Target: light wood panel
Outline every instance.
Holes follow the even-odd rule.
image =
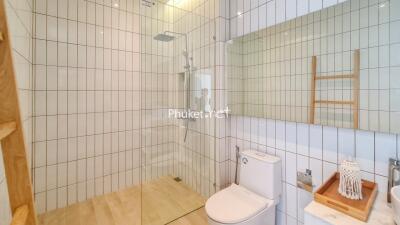
[[[29,213],[29,209],[27,205],[22,205],[24,206],[19,207],[14,214],[11,223],[11,225],[25,225],[26,223],[27,218]]]
[[[196,210],[204,206],[205,199],[201,196],[182,183],[174,181],[172,177],[168,176],[150,182],[145,184],[120,191],[93,198],[87,201],[39,215],[39,223],[42,225],[67,225],[71,224],[82,225],[162,225],[170,223],[173,224],[188,224],[176,219],[185,215],[184,221],[192,221],[193,225],[207,224],[200,221],[207,221],[204,212]],[[203,218],[197,223],[198,218]]]
[[[8,123],[4,123],[0,124],[0,141],[9,135],[16,130],[16,122],[6,122]]]
[[[316,100],[315,103],[324,104],[336,104],[347,105],[351,105],[355,103],[352,101],[338,101],[322,100]]]
[[[353,118],[354,128],[357,129],[359,128],[359,104],[360,76],[360,50],[358,49],[354,51],[354,64],[353,73],[354,77],[353,84],[353,95],[354,101],[353,110],[354,120]]]
[[[19,106],[18,94],[11,50],[11,45],[9,39],[9,32],[5,10],[5,4],[4,0],[0,0],[0,31],[1,35],[0,42],[0,124],[5,124],[11,121],[15,121],[15,131],[11,131],[9,126],[5,133],[6,136],[1,139],[4,167],[7,183],[10,205],[13,216],[16,216],[18,208],[27,204],[28,212],[27,218],[25,224],[30,225],[37,225],[36,212],[34,206],[33,195],[28,166],[26,149],[25,145]]]
[[[190,213],[185,216],[178,219],[177,220],[170,223],[168,224],[171,225],[208,225],[207,216],[207,215],[203,206],[202,208]]]
[[[349,75],[339,75],[323,76],[319,76],[314,79],[318,80],[323,80],[338,79],[352,79],[355,77],[351,74]]]
[[[309,123],[312,124],[316,123],[315,122],[315,100],[316,88],[317,64],[317,60],[316,56],[313,56],[312,58],[311,69],[312,73],[311,86],[311,92],[310,99],[311,97],[310,104],[311,104],[310,111]]]
[[[312,57],[311,68],[312,77],[311,78],[311,91],[310,112],[309,123],[314,124],[315,122],[315,104],[332,104],[351,105],[353,113],[353,128],[358,130],[359,124],[359,100],[360,78],[360,50],[356,49],[354,52],[353,61],[353,74],[336,75],[322,76],[317,76],[317,57],[315,56]],[[316,80],[335,80],[337,79],[353,79],[353,99],[348,101],[336,100],[316,100]]]

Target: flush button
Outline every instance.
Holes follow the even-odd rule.
[[[254,153],[258,156],[263,157],[265,157],[265,154],[258,152]]]

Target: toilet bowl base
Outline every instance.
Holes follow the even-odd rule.
[[[229,224],[230,225],[275,225],[275,221],[276,215],[275,216],[276,209],[275,205],[267,208],[260,212],[256,215],[244,221],[237,223],[221,223],[213,220],[212,218],[208,217],[208,219],[209,225],[225,225]]]

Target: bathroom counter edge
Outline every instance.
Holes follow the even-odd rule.
[[[386,201],[386,194],[378,194],[373,206],[371,213],[367,222],[360,221],[343,213],[333,209],[321,204],[314,201],[308,204],[304,210],[305,213],[304,218],[304,225],[395,225],[393,218],[393,212],[391,206]]]

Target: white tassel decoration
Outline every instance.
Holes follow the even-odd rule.
[[[338,190],[341,195],[347,198],[355,200],[359,200],[363,199],[362,194],[361,170],[359,165],[357,162],[348,160],[344,160],[341,164],[339,169],[340,175],[340,182]]]

